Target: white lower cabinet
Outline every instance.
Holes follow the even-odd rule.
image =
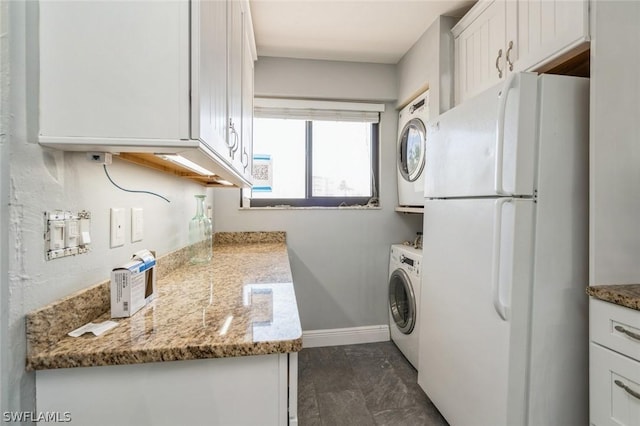
[[[70,418],[71,424],[82,425],[216,425],[277,426],[297,424],[297,353],[194,360],[94,367],[41,370],[36,371],[36,408],[39,413],[60,413],[59,418]]]
[[[640,311],[634,310],[592,298],[590,302],[590,424],[597,426],[610,425],[640,426]]]
[[[640,425],[640,363],[591,342],[590,354],[591,360],[590,383],[591,395],[591,425],[618,425],[635,426]]]

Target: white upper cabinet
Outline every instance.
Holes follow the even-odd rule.
[[[517,39],[514,57],[516,71],[547,69],[555,62],[560,62],[566,59],[565,55],[577,49],[578,53],[588,48],[589,32],[589,7],[588,0],[558,0],[554,1],[544,0],[521,0],[514,4],[517,8]]]
[[[173,0],[169,1],[107,1],[41,1],[39,6],[40,34],[40,124],[39,143],[68,151],[100,151],[131,153],[135,156],[158,154],[179,154],[213,172],[221,178],[239,186],[251,185],[240,159],[243,96],[253,97],[253,92],[242,95],[243,86],[252,90],[253,86],[242,82],[249,75],[243,72],[243,39],[250,36],[249,44],[254,45],[248,1]],[[146,157],[138,163],[152,167],[163,159]],[[218,181],[205,178],[197,181],[213,185]],[[194,175],[187,170],[176,174]],[[251,138],[241,142],[251,145]],[[123,155],[123,159],[131,159],[132,155]]]
[[[228,157],[227,116],[227,52],[228,34],[227,17],[229,5],[223,1],[192,1],[192,48],[194,53],[192,57],[192,101],[194,105],[192,112],[191,133],[193,138],[203,140],[216,151],[224,157]]]
[[[503,79],[506,73],[505,66],[505,37],[506,31],[505,24],[506,2],[502,0],[492,0],[483,4],[482,14],[477,16],[461,31],[462,25],[467,23],[462,21],[452,29],[455,37],[454,47],[455,51],[455,67],[456,83],[455,92],[456,104],[463,100],[483,91]],[[472,9],[469,14],[473,13],[479,9]],[[471,16],[467,15],[464,20]]]
[[[229,24],[229,47],[228,51],[229,69],[229,79],[228,83],[229,93],[228,99],[229,113],[229,120],[228,124],[229,128],[230,154],[232,163],[238,170],[242,171],[241,157],[242,131],[242,84],[243,76],[242,72],[243,58],[243,48],[244,12],[241,3],[233,0],[230,5]]]
[[[455,99],[457,104],[481,92],[502,80],[511,72],[522,71],[543,71],[588,48],[589,33],[588,26],[588,0],[560,0],[556,1],[540,0],[480,0],[459,22],[452,30],[455,40]]]
[[[244,35],[242,70],[243,68],[242,91],[242,132],[240,152],[242,167],[242,171],[245,177],[250,180],[252,179],[253,136],[254,82],[254,64],[256,57],[255,49],[252,42],[253,37],[248,30]],[[245,25],[250,24],[249,15],[245,15]]]
[[[189,137],[189,3],[185,1],[162,2],[70,1],[41,1],[40,6],[40,141],[45,142],[65,141],[71,143],[89,138],[129,140],[129,145],[139,139],[181,140]]]

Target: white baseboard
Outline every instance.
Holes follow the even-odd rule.
[[[375,326],[369,326],[333,329],[303,331],[303,348],[357,344],[366,343],[381,342],[390,340],[389,325],[377,325]]]

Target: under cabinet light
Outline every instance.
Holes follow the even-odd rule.
[[[179,155],[175,154],[156,154],[156,156],[163,159],[180,165],[194,172],[204,176],[213,176],[216,174],[211,171],[202,167],[188,159]]]

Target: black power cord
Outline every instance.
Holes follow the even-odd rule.
[[[116,187],[121,190],[126,192],[137,193],[142,193],[156,196],[163,199],[164,200],[170,204],[170,200],[161,195],[158,194],[153,192],[141,190],[131,190],[123,188],[114,182],[110,176],[107,170],[106,164],[102,164],[106,175],[110,182]]]

